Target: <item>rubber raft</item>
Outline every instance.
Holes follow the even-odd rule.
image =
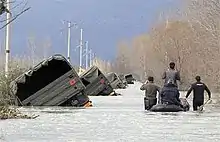
[[[153,106],[152,107],[149,111],[156,112],[174,112],[185,111],[189,111],[190,106],[186,99],[182,98],[180,98],[181,102],[181,103],[183,106],[183,108],[179,106],[175,105],[161,104],[157,104]]]

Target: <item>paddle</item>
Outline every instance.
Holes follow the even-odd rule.
[[[208,103],[211,103],[212,100],[208,99],[205,103],[198,108],[198,111],[202,111],[204,106]]]

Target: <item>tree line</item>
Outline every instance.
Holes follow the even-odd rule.
[[[197,1],[191,0],[186,0],[184,3],[184,7],[180,10],[174,10],[166,15],[165,17],[169,17],[155,24],[149,32],[133,38],[132,41],[123,41],[118,44],[117,55],[115,60],[111,68],[113,72],[122,73],[133,73],[139,75],[141,80],[144,81],[150,75],[155,77],[157,83],[162,84],[162,80],[161,78],[162,74],[167,68],[170,61],[174,61],[177,65],[177,70],[180,70],[182,82],[180,87],[186,90],[193,81],[196,75],[200,75],[202,77],[203,81],[207,83],[213,91],[220,91],[220,84],[219,75],[220,68],[219,64],[220,60],[220,17],[220,4],[219,0],[201,0]]]

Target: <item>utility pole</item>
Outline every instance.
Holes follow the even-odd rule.
[[[81,74],[82,64],[82,56],[83,52],[82,54],[83,48],[83,30],[81,27],[80,32],[80,45],[79,58],[79,71]]]
[[[5,54],[6,52],[5,57],[6,57],[5,60],[5,76],[8,77],[9,67],[9,63],[10,47],[10,21],[11,17],[10,13],[7,12],[6,15],[6,25],[7,23],[6,28],[5,47]],[[6,6],[9,11],[10,11],[10,0],[7,0],[6,2],[7,6]]]
[[[68,62],[70,62],[70,47],[71,33],[71,23],[72,22],[68,21],[68,39],[67,43],[68,45],[67,58]]]
[[[98,60],[95,60],[95,53],[92,52],[92,60],[91,58],[92,67],[96,62]]]
[[[36,50],[35,40],[33,36],[31,37],[29,37],[28,42],[28,46],[30,47],[32,62],[32,66],[36,65],[35,64],[35,48]]]
[[[88,41],[86,41],[86,70],[88,67]]]
[[[71,41],[71,28],[73,27],[77,27],[77,24],[75,23],[72,24],[71,21],[63,20],[62,19],[63,24],[67,23],[68,27],[67,40],[67,59],[69,63],[70,61],[70,55]],[[61,34],[62,32],[63,28],[62,30],[61,28]]]
[[[144,78],[145,80],[147,76],[146,67],[146,55],[144,53]]]
[[[92,65],[92,50],[90,48],[89,53],[89,67],[93,66]]]
[[[168,61],[168,54],[169,53],[165,52],[165,62],[167,65]]]

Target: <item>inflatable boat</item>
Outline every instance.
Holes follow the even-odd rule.
[[[148,110],[154,112],[174,112],[185,111],[189,111],[190,106],[186,99],[184,98],[180,98],[181,102],[181,104],[184,106],[182,107],[176,105],[162,104],[158,104],[154,105],[150,108],[149,109],[149,104],[147,100],[145,98],[144,100],[145,110]]]

